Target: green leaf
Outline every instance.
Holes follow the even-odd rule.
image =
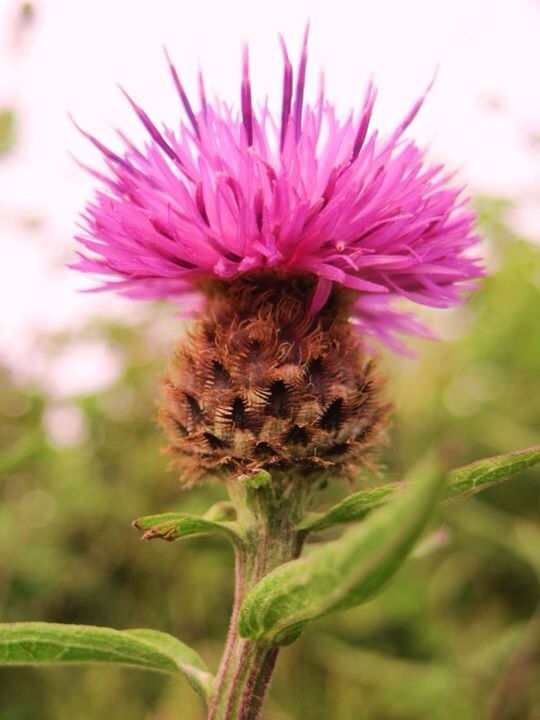
[[[514,475],[540,462],[540,445],[530,448],[481,460],[454,470],[449,473],[442,501],[446,502],[462,498],[508,479]],[[349,523],[363,519],[369,512],[383,505],[407,487],[406,481],[384,485],[357,492],[347,497],[325,513],[312,513],[305,518],[299,526],[299,529],[310,531],[321,531],[337,524]]]
[[[236,544],[241,544],[241,533],[236,521],[222,521],[215,518],[226,517],[229,513],[229,503],[219,503],[219,507],[214,506],[203,516],[199,516],[182,513],[169,513],[147,516],[137,519],[132,523],[135,528],[144,531],[141,539],[148,540],[159,538],[171,542],[183,538],[218,533],[223,535]]]
[[[347,523],[363,519],[369,512],[387,503],[388,499],[392,498],[400,487],[403,487],[403,483],[392,483],[360,491],[350,495],[338,503],[325,513],[312,513],[307,516],[298,527],[303,530],[316,531],[321,531],[338,524]]]
[[[0,665],[70,664],[87,663],[113,663],[173,674],[182,673],[196,691],[207,699],[211,693],[212,677],[196,652],[171,635],[159,631],[140,629],[121,631],[109,628],[37,622],[0,624]]]
[[[501,482],[522,471],[540,463],[540,444],[527,449],[496,456],[478,461],[454,470],[450,473],[446,491],[444,497],[445,501],[458,499],[474,493]]]
[[[240,632],[243,637],[257,638],[278,644],[287,644],[296,639],[308,622],[336,611],[359,605],[375,595],[402,564],[428,520],[442,485],[442,478],[431,459],[416,470],[422,479],[405,495],[389,505],[374,512],[364,523],[347,531],[341,538],[313,550],[309,555],[282,565],[265,576],[248,594],[241,611]]]
[[[207,699],[211,696],[213,687],[213,677],[200,656],[191,648],[170,634],[161,631],[150,629],[135,629],[122,632],[151,646],[173,660],[180,671],[184,674],[191,685],[202,697]]]

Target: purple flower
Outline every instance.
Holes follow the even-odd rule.
[[[73,268],[105,277],[101,288],[114,288],[131,297],[181,299],[198,292],[201,282],[213,277],[235,279],[239,274],[270,269],[289,274],[308,273],[318,278],[310,308],[314,314],[324,305],[335,282],[358,293],[353,319],[363,332],[402,350],[395,333],[429,334],[415,318],[392,307],[401,298],[425,305],[444,308],[461,303],[464,292],[475,286],[471,281],[483,275],[479,262],[469,251],[479,241],[474,231],[475,216],[458,188],[452,187],[442,165],[426,165],[422,149],[402,136],[424,102],[422,96],[387,138],[368,128],[377,91],[369,83],[359,113],[340,120],[322,90],[313,106],[304,102],[307,31],[296,78],[283,41],[283,91],[280,117],[274,117],[266,104],[257,112],[252,103],[247,48],[243,55],[240,113],[220,101],[208,102],[200,76],[200,109],[195,112],[169,59],[170,71],[188,120],[174,130],[158,128],[144,111],[125,94],[150,136],[147,145],[138,148],[119,132],[124,149],[117,154],[84,131],[80,131],[102,152],[108,173],[90,170],[102,184],[84,213],[85,233],[76,239],[86,248]]]

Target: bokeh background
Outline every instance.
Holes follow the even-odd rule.
[[[415,361],[381,353],[395,410],[389,444],[381,461],[386,479],[397,480],[431,446],[448,467],[535,444],[540,438],[540,103],[538,91],[540,4],[537,0],[488,0],[347,2],[178,2],[3,0],[0,4],[0,243],[0,621],[39,620],[157,628],[176,634],[198,650],[216,668],[231,606],[232,557],[221,540],[201,539],[180,544],[142,544],[129,522],[139,515],[171,510],[200,511],[223,495],[220,487],[203,487],[183,494],[159,452],[162,436],[153,421],[158,374],[183,326],[172,307],[79,293],[89,282],[65,269],[73,254],[74,225],[92,184],[69,158],[68,150],[87,163],[97,160],[66,119],[69,109],[85,127],[108,141],[118,125],[137,138],[142,135],[114,83],[119,80],[156,117],[174,123],[179,113],[160,48],[165,42],[191,89],[200,61],[210,88],[229,98],[237,95],[241,41],[250,40],[255,94],[278,98],[280,78],[277,32],[283,32],[294,53],[307,18],[311,18],[312,82],[324,65],[329,96],[344,110],[360,102],[365,82],[373,74],[381,90],[376,122],[386,130],[399,120],[439,67],[438,80],[411,132],[429,147],[429,156],[459,169],[458,179],[469,184],[478,213],[491,275],[467,307],[429,317],[443,342],[417,342]],[[319,623],[296,644],[283,650],[265,715],[266,720],[540,720],[540,508],[538,472],[530,471],[509,483],[439,510],[424,544],[383,594],[365,606]],[[202,708],[185,683],[133,670],[98,668],[0,670],[0,720],[202,720]],[[334,500],[348,490],[337,486]]]

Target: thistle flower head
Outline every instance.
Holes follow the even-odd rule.
[[[199,291],[210,278],[233,280],[244,274],[271,270],[283,274],[315,276],[309,312],[315,314],[326,304],[335,283],[357,293],[351,317],[363,332],[400,349],[396,333],[428,334],[413,315],[396,310],[393,303],[402,298],[425,305],[445,308],[459,303],[474,278],[481,275],[480,263],[468,252],[478,239],[473,230],[474,216],[442,165],[427,165],[421,148],[403,136],[425,99],[421,97],[389,136],[383,137],[369,127],[377,90],[369,83],[358,112],[341,119],[321,91],[313,105],[304,102],[307,56],[306,33],[296,76],[283,41],[283,85],[280,115],[274,116],[266,103],[256,110],[252,100],[247,48],[244,52],[239,111],[220,101],[208,102],[201,77],[199,110],[192,108],[173,64],[169,61],[171,75],[187,117],[175,129],[159,128],[139,105],[126,95],[150,137],[144,147],[137,147],[120,132],[123,149],[115,153],[91,135],[83,133],[103,153],[107,173],[90,170],[102,184],[84,214],[84,233],[77,238],[85,248],[74,268],[104,277],[102,288],[112,288],[132,297],[182,299]]]

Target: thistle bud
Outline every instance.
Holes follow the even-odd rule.
[[[388,406],[381,397],[381,379],[375,369],[373,360],[368,359],[350,322],[351,292],[336,287],[322,310],[316,314],[310,313],[310,304],[316,279],[306,276],[284,277],[276,273],[245,275],[233,283],[215,281],[206,287],[207,302],[185,341],[181,342],[163,379],[162,405],[159,416],[171,442],[167,449],[185,484],[191,484],[200,476],[227,473],[250,473],[261,469],[288,471],[316,477],[324,470],[340,475],[348,474],[349,468],[365,461],[369,451],[381,442]]]

